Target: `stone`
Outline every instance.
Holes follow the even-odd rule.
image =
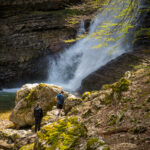
[[[120,150],[121,149],[126,150],[130,150],[138,148],[137,147],[137,145],[136,144],[128,143],[119,143],[121,144],[117,144],[114,148],[116,150]]]
[[[77,97],[73,95],[69,95],[65,101],[64,110],[66,115],[69,111],[70,112],[71,109],[77,105],[80,105],[78,104],[82,103],[82,99],[81,98],[77,98]]]
[[[14,146],[14,144],[9,144],[5,141],[4,140],[0,140],[0,150],[12,150]]]
[[[25,85],[17,92],[15,101],[16,103],[15,107],[12,112],[10,116],[10,121],[12,121],[16,126],[18,128],[25,126],[30,125],[30,126],[34,124],[34,120],[33,111],[37,101],[39,101],[45,115],[47,111],[52,109],[53,105],[56,105],[56,96],[61,90],[62,92],[62,88],[54,85],[50,85],[42,83],[40,84],[32,84],[34,85],[29,84]]]

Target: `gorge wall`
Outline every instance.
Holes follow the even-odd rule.
[[[64,49],[67,45],[63,40],[69,39],[75,37],[78,28],[80,23],[72,24],[70,26],[69,19],[74,16],[78,16],[84,12],[78,9],[71,9],[69,8],[75,5],[81,4],[81,0],[35,0],[33,1],[29,0],[25,1],[21,0],[13,0],[15,1],[7,0],[2,0],[0,3],[0,13],[1,15],[0,20],[0,24],[1,28],[0,33],[1,40],[0,41],[0,87],[10,87],[14,86],[11,83],[23,84],[27,81],[31,81],[42,80],[46,78],[47,72],[48,62],[45,57],[46,55],[58,52]]]

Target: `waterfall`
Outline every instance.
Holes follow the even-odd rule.
[[[91,73],[95,71],[113,59],[128,51],[129,50],[130,44],[130,38],[128,33],[124,35],[121,31],[124,31],[129,25],[134,24],[135,20],[136,13],[133,7],[132,11],[131,9],[132,14],[127,14],[126,19],[125,17],[117,18],[122,11],[130,7],[131,4],[128,3],[129,0],[113,0],[108,4],[107,4],[103,10],[98,13],[98,14],[91,22],[89,30],[88,35],[78,41],[69,48],[64,50],[61,54],[50,57],[50,64],[49,77],[47,82],[50,83],[62,86],[68,90],[75,91],[80,87],[82,80],[86,77]],[[85,32],[84,26],[84,22],[81,20],[81,26],[79,30],[78,34],[81,34]],[[105,34],[103,36],[104,28],[105,28]],[[111,33],[109,36],[106,33]],[[106,44],[105,41],[109,41]]]

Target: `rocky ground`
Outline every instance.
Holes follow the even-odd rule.
[[[24,85],[17,93],[16,99],[15,101],[16,105],[11,114],[10,119],[14,124],[16,128],[21,128],[19,129],[0,129],[0,148],[5,149],[19,149],[23,150],[30,149],[59,149],[66,150],[64,149],[85,150],[96,150],[100,149],[105,150],[146,150],[150,149],[150,58],[149,52],[145,51],[146,54],[141,54],[139,63],[135,64],[132,64],[132,70],[128,71],[116,82],[112,84],[102,86],[101,90],[86,92],[82,95],[82,98],[76,98],[76,97],[65,92],[66,98],[66,102],[62,118],[57,116],[55,96],[62,88],[51,85],[42,84]],[[41,102],[45,114],[41,123],[42,127],[41,131],[34,135],[33,107],[35,106],[37,100]],[[23,128],[26,126],[32,126],[32,130]]]

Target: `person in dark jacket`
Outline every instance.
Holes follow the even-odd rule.
[[[57,96],[57,106],[58,112],[58,116],[61,116],[61,112],[64,104],[65,97],[63,93],[65,92],[61,91]]]
[[[40,130],[40,125],[43,115],[43,111],[41,107],[40,108],[40,104],[41,103],[37,102],[37,106],[34,108],[34,112],[35,124],[35,133]]]

